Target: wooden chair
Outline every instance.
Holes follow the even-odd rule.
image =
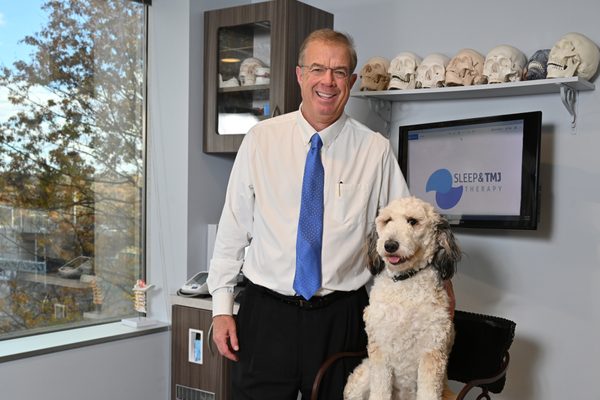
[[[499,393],[503,390],[506,380],[506,373],[510,359],[508,351],[513,341],[516,324],[512,321],[499,317],[456,310],[454,320],[456,335],[448,366],[448,379],[464,383],[455,400],[463,400],[472,389],[479,388],[480,392],[477,396],[477,400],[490,400],[490,393]],[[314,380],[311,396],[311,400],[318,400],[318,395],[320,384],[329,368],[339,359],[347,357],[358,357],[363,358],[367,356],[366,351],[333,354],[323,363]]]

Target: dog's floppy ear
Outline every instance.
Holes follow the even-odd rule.
[[[438,248],[433,258],[432,264],[438,271],[442,280],[450,279],[454,275],[456,268],[456,263],[461,259],[461,252],[459,248],[455,237],[448,222],[445,218],[440,217],[440,220],[436,226],[436,239],[438,246]]]
[[[367,237],[367,241],[365,245],[366,249],[367,257],[367,266],[372,275],[378,275],[384,269],[385,265],[383,260],[377,251],[377,244],[378,236],[374,225]]]

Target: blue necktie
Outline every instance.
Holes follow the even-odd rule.
[[[320,154],[322,143],[320,136],[316,132],[311,139],[311,145],[307,157],[304,172],[296,249],[296,271],[293,286],[296,292],[308,301],[321,286],[321,259],[323,224],[323,193],[324,171]]]

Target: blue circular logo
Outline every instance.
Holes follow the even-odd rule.
[[[427,181],[426,186],[426,192],[435,191],[436,195],[435,200],[439,208],[445,210],[452,208],[460,201],[463,193],[463,186],[452,187],[452,174],[446,169],[438,169],[437,171],[433,172]]]

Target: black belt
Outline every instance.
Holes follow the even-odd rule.
[[[303,309],[316,309],[325,307],[342,298],[354,295],[360,290],[346,291],[335,291],[329,294],[322,296],[314,296],[307,300],[302,297],[297,295],[293,296],[287,296],[262,286],[255,284],[248,280],[247,283],[247,290],[249,289],[266,294],[287,304],[293,305]]]

